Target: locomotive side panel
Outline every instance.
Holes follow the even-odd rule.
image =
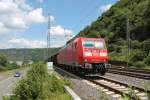
[[[96,38],[83,38],[81,37],[76,39],[73,42],[67,45],[62,49],[59,52],[58,57],[57,55],[57,60],[58,64],[65,65],[67,65],[70,70],[78,70],[79,72],[82,71],[86,73],[102,73],[100,74],[104,75],[106,71],[107,61],[108,61],[107,50],[104,39]]]
[[[71,43],[61,50],[58,55],[57,60],[58,58],[58,63],[60,64],[72,66],[76,66],[77,60],[77,54],[76,45],[73,41],[73,43]]]

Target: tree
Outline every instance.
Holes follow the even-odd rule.
[[[144,60],[144,62],[148,65],[150,65],[150,52],[149,54]]]
[[[2,67],[6,66],[7,62],[7,57],[5,55],[1,54],[0,55],[0,66],[4,66]]]

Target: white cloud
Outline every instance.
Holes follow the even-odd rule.
[[[33,24],[46,22],[46,18],[42,15],[42,8],[37,8],[39,9],[36,9],[30,12],[29,13],[27,17],[27,21],[29,24]]]
[[[42,3],[45,1],[43,0],[36,0],[37,2]]]
[[[16,47],[21,48],[25,48],[23,47],[28,48],[39,48],[46,47],[46,42],[45,41],[37,40],[31,40],[23,38],[14,38],[8,41],[11,45],[16,45],[15,46]],[[13,46],[13,47],[14,47],[14,46]]]
[[[51,39],[51,46],[54,47],[60,47],[65,45],[67,41],[71,39],[74,35],[72,34],[74,34],[72,30],[65,28],[60,25],[56,25],[56,26],[51,27],[50,31],[49,29],[51,36],[50,35]]]
[[[0,13],[4,14],[11,13],[15,12],[16,11],[18,7],[15,3],[11,2],[8,2],[4,1],[6,2],[0,1]]]
[[[33,9],[29,4],[26,4],[26,0],[14,0],[14,4],[15,2],[19,7],[21,9],[27,11],[29,11]]]
[[[37,40],[33,40],[27,39],[22,37],[20,33],[22,33],[26,30],[32,25],[35,24],[39,24],[44,23],[48,21],[48,17],[45,17],[43,14],[43,9],[41,8],[34,8],[28,4],[27,5],[26,0],[0,0],[0,48],[25,48],[23,47],[30,48],[37,48],[46,47],[46,41]],[[51,44],[52,47],[58,47],[63,46],[70,37],[72,37],[73,33],[73,31],[69,29],[66,29],[60,25],[55,26],[51,27],[51,30],[48,30],[51,32],[52,38],[54,37],[56,38]],[[52,16],[50,16],[50,20],[53,21],[54,21],[54,17]],[[41,3],[45,0],[37,0]]]
[[[112,4],[107,4],[109,5],[105,5],[100,8],[102,12],[105,12],[111,8]]]
[[[6,27],[5,26],[4,24],[0,22],[0,35],[2,35],[10,32],[10,29]]]
[[[4,34],[10,32],[10,34],[15,33],[13,32],[18,32],[19,30],[19,32],[27,29],[31,26],[30,25],[34,24],[38,24],[43,23],[47,21],[47,19],[43,14],[43,9],[41,8],[37,8],[35,9],[28,4],[27,5],[26,0],[0,0],[0,28],[1,26],[0,34]],[[53,18],[55,17],[51,16],[52,19],[55,19]]]
[[[16,37],[12,36],[8,38],[10,39],[7,41],[6,40],[1,43],[0,44],[0,48],[13,48],[11,47],[16,48],[41,48],[46,47],[47,44],[46,41],[36,40],[27,39],[22,37]],[[51,31],[54,33],[51,33],[51,47],[59,47],[64,46],[69,39],[72,38],[73,34],[73,32],[72,31],[68,29],[64,29],[62,26],[58,25],[53,27],[52,26]],[[3,24],[0,24],[0,27],[4,27]]]
[[[5,19],[4,25],[5,23],[6,27],[13,29],[25,29],[27,27],[25,22],[22,17],[23,16],[11,16],[11,17],[6,20]]]
[[[55,17],[54,19],[54,16],[50,16],[50,20],[51,22],[54,21]],[[48,17],[46,19],[48,22]]]
[[[0,0],[0,48],[10,48],[15,47],[13,48],[21,47],[25,47],[29,48],[34,47],[41,47],[46,46],[46,43],[44,41],[36,40],[32,40],[26,39],[22,37],[23,38],[17,38],[22,36],[21,35],[20,33],[22,33],[26,30],[32,25],[34,24],[38,24],[45,23],[47,20],[47,16],[46,18],[43,14],[43,9],[41,8],[34,8],[28,4],[27,4],[26,0]],[[54,20],[54,18],[52,15],[51,18],[52,19]],[[14,37],[13,38],[13,39],[10,38]]]
[[[51,27],[50,31],[51,35],[56,36],[62,36],[69,35],[73,35],[73,32],[71,30],[63,28],[61,25],[56,25],[58,26]]]

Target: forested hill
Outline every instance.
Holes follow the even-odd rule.
[[[39,48],[27,49],[24,48],[20,49],[0,49],[0,54],[2,54],[6,55],[8,60],[17,61],[30,60],[34,61],[43,60],[46,58],[46,53],[47,49],[43,48]],[[51,51],[51,55],[52,54],[56,53],[59,49],[60,48],[53,48],[49,51]]]
[[[119,0],[115,5],[111,7],[111,9],[104,13],[94,22],[90,25],[92,26],[87,26],[85,29],[80,32],[78,36],[95,37],[99,36],[99,33],[103,38],[103,36],[108,38],[109,40],[109,42],[116,41],[119,39],[125,39],[126,37],[126,30],[127,18],[129,21],[129,25],[132,38],[134,41],[135,39],[141,41],[150,38],[150,0]]]
[[[116,4],[112,6],[109,10],[105,12],[95,21],[89,26],[85,27],[76,37],[80,36],[87,37],[100,37],[98,36],[105,37],[105,38],[107,42],[110,54],[109,55],[111,60],[119,60],[126,61],[127,55],[126,51],[127,49],[127,44],[126,40],[127,26],[128,26],[128,30],[130,34],[131,44],[131,51],[129,59],[130,63],[133,64],[133,61],[135,65],[150,65],[150,0],[119,0]]]

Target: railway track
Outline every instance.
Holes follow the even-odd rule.
[[[111,73],[123,75],[127,76],[134,77],[142,79],[150,80],[150,71],[148,70],[133,68],[124,68],[119,67],[115,68],[110,68],[108,71],[108,73]]]
[[[101,87],[105,89],[105,90],[109,90],[107,92],[111,93],[108,95],[112,96],[117,94],[123,96],[121,97],[126,96],[130,98],[130,100],[148,100],[147,97],[147,93],[150,94],[150,93],[149,89],[148,91],[145,91],[144,89],[133,86],[129,87],[129,85],[124,83],[121,83],[117,81],[110,79],[100,76],[88,76],[84,77],[77,74],[74,74],[70,72],[64,70],[57,67],[56,68],[58,69],[72,76],[73,78],[73,76],[77,78],[78,76],[78,78],[86,80],[87,82],[91,82],[96,85],[98,86],[96,87]],[[120,96],[119,99],[121,99]]]
[[[102,76],[98,76],[98,78],[93,80],[94,79],[91,79],[89,80],[99,85],[109,89],[110,90],[123,96],[125,95],[129,97],[131,98],[129,99],[136,100],[148,100],[147,98],[147,94],[150,94],[150,90],[149,90],[145,91],[147,92],[146,94],[144,89],[134,86],[129,86],[128,84],[119,82],[115,80],[110,79]]]

